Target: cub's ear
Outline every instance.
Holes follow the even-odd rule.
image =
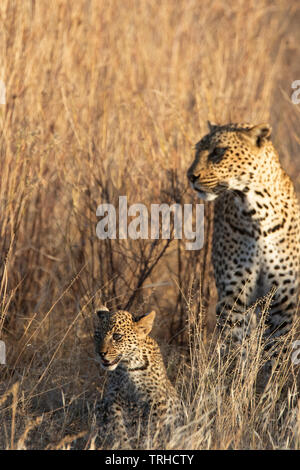
[[[106,315],[108,311],[109,313],[109,309],[108,308],[104,306],[101,306],[96,309],[96,312],[95,312],[99,319],[101,319],[102,315],[106,313]]]
[[[246,131],[245,130],[246,135],[250,138],[253,144],[254,145],[258,147],[262,147],[266,140],[269,140],[271,135],[272,130],[271,126],[267,123],[263,123],[253,127]]]
[[[156,313],[155,311],[151,311],[151,313],[147,314],[134,323],[138,334],[141,338],[147,337],[146,336],[151,332]]]

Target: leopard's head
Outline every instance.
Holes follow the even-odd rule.
[[[231,124],[220,126],[209,124],[210,132],[201,139],[196,145],[196,152],[194,161],[188,171],[187,176],[193,189],[197,191],[199,197],[205,200],[213,200],[225,191],[230,190],[243,191],[247,189],[268,163],[269,153],[275,153],[274,149],[270,141],[271,129],[269,124],[252,125],[250,124]]]
[[[139,319],[135,320],[131,313],[121,310],[111,312],[107,309],[101,308],[96,310],[95,321],[95,334],[94,334],[96,354],[102,367],[106,370],[114,371],[121,362],[129,362],[131,358],[140,347],[142,343],[151,330],[155,316],[155,312],[153,311]]]

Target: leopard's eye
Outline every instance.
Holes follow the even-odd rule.
[[[113,335],[113,339],[116,341],[120,341],[122,338],[124,336],[118,333],[114,333]]]
[[[216,147],[209,155],[209,160],[213,162],[214,163],[219,163],[222,159],[227,149],[227,148]]]

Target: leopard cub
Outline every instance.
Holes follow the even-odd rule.
[[[173,386],[168,378],[159,347],[155,340],[149,336],[155,316],[154,311],[137,320],[129,312],[120,310],[112,312],[103,307],[97,310],[95,317],[95,347],[99,362],[104,370],[108,371],[108,378],[104,397],[99,406],[99,431],[104,437],[105,442],[110,446],[117,445],[124,447],[131,447],[133,440],[149,431],[154,435],[161,434],[163,429],[168,429],[177,422],[181,413],[181,403]]]

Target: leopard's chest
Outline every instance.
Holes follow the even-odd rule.
[[[284,231],[286,223],[286,219],[283,215],[281,208],[276,199],[272,197],[268,191],[263,189],[250,190],[246,193],[238,192],[226,195],[218,199],[215,204],[214,231],[214,241],[217,245],[220,238],[224,238],[228,241],[230,240],[234,243],[240,242],[252,246],[254,245],[262,248],[266,239],[273,240],[279,234]]]
[[[151,370],[128,372],[129,371],[116,370],[112,381],[109,387],[109,392],[119,396],[123,402],[132,403],[141,403],[141,406],[144,406],[144,403],[150,403],[155,392],[159,387],[149,371]]]

